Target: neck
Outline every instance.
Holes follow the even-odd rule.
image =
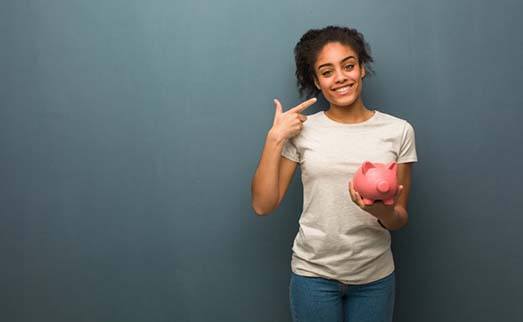
[[[360,97],[354,103],[348,106],[339,106],[331,104],[329,108],[325,113],[330,118],[336,121],[343,123],[357,123],[365,121],[371,117],[374,113],[364,106],[364,105]]]

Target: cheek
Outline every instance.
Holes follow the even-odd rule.
[[[322,79],[319,81],[319,85],[322,91],[323,90],[328,90],[330,88],[331,84],[329,80],[327,79]]]
[[[354,77],[355,77],[360,80],[362,80],[364,76],[363,70],[357,70],[354,75]]]
[[[324,96],[331,96],[332,94],[332,92],[330,91],[328,86],[323,86],[322,85],[321,90]]]

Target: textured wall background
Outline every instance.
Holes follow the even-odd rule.
[[[523,5],[520,1],[500,0],[495,5],[486,1],[338,1],[229,1],[13,0],[0,3],[0,177],[1,321],[289,321],[288,290],[291,250],[302,200],[298,175],[278,212],[268,217],[256,217],[250,207],[250,184],[273,113],[272,99],[278,96],[287,108],[300,102],[295,86],[292,47],[306,30],[332,24],[350,25],[362,31],[373,48],[376,74],[365,81],[365,105],[409,120],[415,128],[419,161],[415,166],[408,227],[393,234],[398,282],[396,322],[476,321],[522,321],[522,225],[523,85]]]

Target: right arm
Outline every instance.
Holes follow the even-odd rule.
[[[298,164],[280,155],[285,141],[277,138],[269,131],[258,167],[256,170],[252,183],[252,206],[256,214],[261,215],[267,215],[278,207],[285,194]]]
[[[251,191],[252,195],[252,206],[256,214],[261,215],[266,215],[275,210],[279,205],[283,198],[297,166],[297,163],[281,156],[282,149],[286,141],[300,132],[303,127],[302,123],[306,120],[306,116],[299,113],[317,101],[314,97],[293,108],[286,112],[283,112],[280,102],[275,99],[275,108],[276,108],[273,126],[267,134],[263,151],[257,168],[252,181]]]

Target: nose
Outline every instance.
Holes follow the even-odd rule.
[[[334,79],[336,83],[342,83],[346,81],[347,79],[346,75],[340,70],[339,70],[335,72],[335,79]]]

